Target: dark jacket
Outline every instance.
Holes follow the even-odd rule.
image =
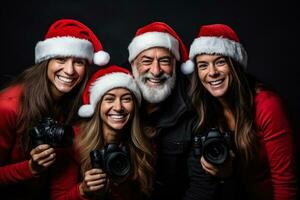
[[[156,128],[156,135],[154,139],[156,147],[157,158],[155,168],[156,173],[154,194],[153,195],[153,199],[170,199],[174,200],[179,199],[214,199],[217,185],[215,179],[211,176],[204,172],[201,166],[199,158],[196,158],[193,154],[191,140],[193,133],[193,128],[197,119],[197,115],[187,95],[187,84],[188,82],[185,76],[178,72],[177,75],[176,85],[171,94],[160,106],[158,110],[150,115],[142,116],[142,119],[146,124]]]

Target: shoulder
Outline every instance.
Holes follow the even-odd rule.
[[[266,113],[264,112],[269,112],[271,113],[283,109],[283,103],[281,97],[276,93],[272,91],[268,90],[261,90],[257,92],[255,96],[255,106],[257,114],[262,113],[260,112]]]
[[[285,107],[282,100],[279,95],[272,91],[266,90],[262,90],[257,93],[255,97],[255,108],[256,123],[259,129],[265,130],[267,129],[278,130],[289,130],[289,123]]]
[[[23,91],[23,87],[20,85],[15,85],[17,86],[13,86],[6,88],[0,92],[0,109],[3,111],[7,111],[12,110],[16,111],[19,104],[22,92]]]

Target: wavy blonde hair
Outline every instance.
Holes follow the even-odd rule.
[[[152,189],[154,170],[152,166],[153,160],[152,148],[149,140],[141,131],[139,112],[135,96],[131,93],[133,97],[134,103],[134,115],[128,130],[130,135],[124,135],[122,143],[127,146],[130,156],[132,167],[132,174],[131,178],[139,183],[141,191],[147,195]],[[104,146],[104,139],[101,125],[102,121],[100,117],[100,109],[102,98],[98,103],[94,114],[92,118],[82,121],[80,128],[80,132],[75,142],[76,148],[80,155],[81,171],[82,176],[84,176],[85,171],[91,169],[91,162],[89,154],[93,150],[101,148]]]

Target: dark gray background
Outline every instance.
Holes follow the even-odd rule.
[[[56,20],[62,18],[74,18],[89,26],[99,37],[106,51],[110,53],[112,63],[120,64],[126,61],[128,56],[127,47],[138,28],[152,21],[164,21],[174,28],[188,46],[190,45],[197,33],[200,25],[212,23],[225,23],[233,27],[238,34],[242,43],[248,52],[249,59],[248,68],[249,72],[271,85],[282,96],[289,113],[297,142],[297,149],[299,153],[300,139],[299,133],[300,129],[299,116],[300,111],[299,80],[299,59],[296,54],[299,35],[295,31],[300,22],[296,22],[296,8],[295,3],[288,1],[275,3],[271,1],[235,1],[215,0],[199,1],[177,0],[170,1],[157,0],[147,1],[111,0],[104,1],[98,0],[41,1],[10,1],[1,6],[1,21],[2,55],[0,72],[1,78],[0,83],[2,85],[26,68],[34,63],[34,48],[37,41],[41,40],[51,24]]]

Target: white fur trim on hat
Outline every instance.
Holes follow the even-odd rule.
[[[107,52],[103,51],[99,51],[95,53],[93,59],[94,64],[101,66],[105,65],[109,62],[110,58],[110,56]]]
[[[194,70],[194,65],[193,61],[189,60],[187,60],[187,61],[181,64],[181,70],[183,74],[189,74],[193,72]]]
[[[94,106],[96,105],[87,104],[89,105],[83,105],[79,108],[78,113],[78,115],[82,117],[87,117],[85,118],[90,117],[93,115],[95,108]]]
[[[67,57],[69,56],[87,59],[91,62],[93,59],[94,53],[94,49],[92,43],[87,40],[73,37],[56,37],[52,38],[49,38],[43,41],[38,42],[35,48],[35,63],[39,63],[40,62],[51,58],[60,56]]]
[[[195,39],[192,44],[190,48],[190,51],[189,56],[190,60],[193,60],[196,55],[201,54],[218,54],[230,57],[239,62],[242,66],[246,67],[247,65],[247,54],[245,50],[241,44],[232,40],[226,39],[227,38],[215,37],[210,37],[202,36],[202,37]]]
[[[180,60],[179,45],[178,41],[171,35],[167,33],[159,32],[147,32],[145,33],[135,37],[131,42],[128,47],[129,53],[129,62],[130,62],[137,57],[136,56],[142,52],[143,51],[150,48],[157,47],[163,47],[170,50],[174,55],[176,59],[176,60]]]
[[[139,104],[141,104],[141,94],[139,89],[135,81],[132,76],[129,75],[121,72],[116,72],[114,73],[110,73],[99,78],[91,85],[90,90],[90,104],[81,106],[78,112],[79,116],[84,117],[91,117],[93,114],[95,110],[97,104],[102,98],[105,93],[110,90],[116,88],[126,88],[132,92],[135,96]]]

